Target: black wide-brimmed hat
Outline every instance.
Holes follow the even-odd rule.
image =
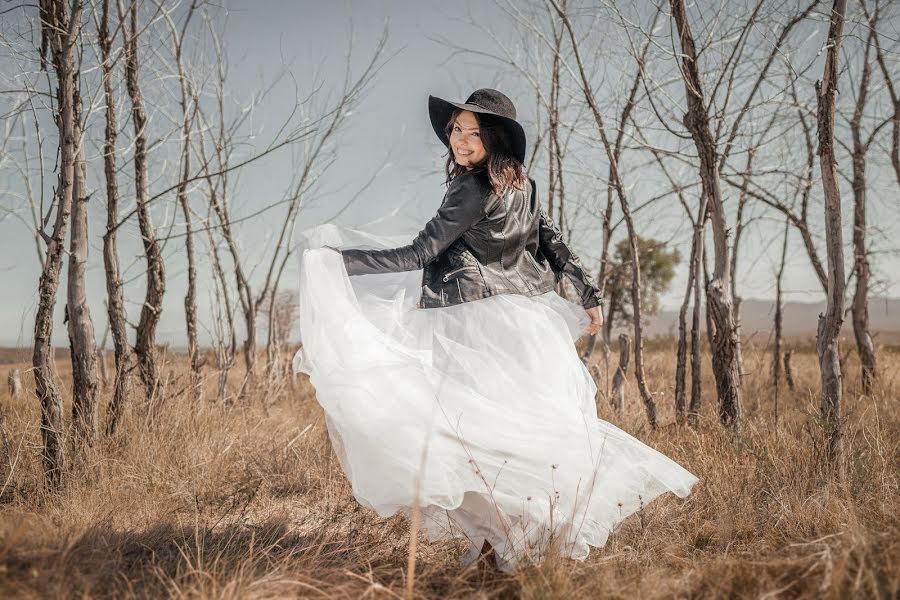
[[[525,163],[526,145],[526,138],[523,126],[516,121],[516,110],[512,102],[507,96],[496,90],[487,88],[483,88],[473,91],[464,103],[452,102],[429,95],[428,104],[430,117],[434,131],[445,146],[449,146],[449,140],[444,130],[456,108],[484,115],[489,115],[502,125],[508,134],[510,145],[514,157],[521,163]]]

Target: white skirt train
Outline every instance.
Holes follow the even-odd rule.
[[[449,535],[467,537],[477,552],[485,539],[494,547],[499,567],[509,570],[524,559],[536,562],[551,548],[567,557],[584,560],[591,546],[600,547],[620,521],[667,491],[684,498],[698,479],[672,460],[599,417],[594,402],[596,385],[573,347],[589,321],[583,309],[552,292],[531,296],[504,294],[443,308],[418,309],[422,271],[348,277],[339,253],[321,246],[387,248],[409,243],[407,238],[398,239],[325,224],[303,232],[297,249],[300,261],[299,322],[302,346],[294,358],[294,370],[308,374],[322,408],[335,452],[359,502],[382,516],[412,512],[413,505],[421,506],[422,527],[432,540]]]

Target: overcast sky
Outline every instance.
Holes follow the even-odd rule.
[[[334,222],[381,232],[414,235],[439,205],[443,193],[441,169],[444,149],[431,130],[426,103],[428,94],[462,101],[476,87],[495,87],[509,94],[516,103],[530,140],[534,138],[534,102],[522,77],[490,60],[456,55],[434,38],[443,37],[464,48],[497,52],[491,40],[468,22],[466,7],[501,39],[516,40],[511,22],[491,2],[445,2],[434,0],[406,0],[307,2],[269,0],[264,2],[227,2],[226,48],[231,62],[231,92],[237,99],[270,80],[287,61],[300,90],[316,71],[329,88],[340,84],[351,31],[353,36],[353,68],[358,71],[371,55],[386,21],[389,28],[388,60],[376,77],[368,94],[343,129],[334,162],[298,218],[298,231],[322,223],[342,208],[377,171],[379,177]],[[0,271],[6,290],[0,297],[0,345],[30,344],[39,270],[31,234],[20,220],[0,212]],[[282,196],[290,180],[291,153],[281,152],[240,172],[234,203],[235,217],[249,214]],[[744,297],[772,298],[779,227],[774,220],[748,234],[741,258],[738,290]],[[180,344],[184,340],[182,300],[186,274],[177,243],[167,245],[168,284],[158,340]],[[670,240],[688,255],[689,225],[680,208],[671,204],[636,215],[641,234]],[[823,298],[806,257],[794,236],[786,278],[787,300],[817,300]],[[141,256],[135,226],[123,231],[122,262],[130,282],[126,288],[131,320],[136,321],[141,293]],[[255,112],[253,122],[264,138],[294,103],[295,84],[285,79]],[[105,327],[101,237],[96,226],[92,238],[89,289],[98,339]],[[569,238],[585,263],[595,271],[600,248],[596,220],[582,212]],[[248,252],[264,247],[282,213],[273,211],[241,224],[239,238]],[[897,214],[876,207],[894,204],[878,194],[890,176],[885,168],[872,173],[874,214],[888,233],[896,233]],[[886,284],[877,292],[897,297],[900,263],[895,252],[875,257],[876,272]],[[682,265],[663,306],[677,306],[683,293],[687,265]],[[208,341],[210,286],[201,287],[202,341]],[[21,194],[21,182],[5,168],[0,175],[0,190]],[[635,177],[635,202],[651,195],[658,182]],[[572,191],[572,197],[605,202],[605,188]],[[56,319],[54,343],[67,345],[65,327]],[[101,196],[101,161],[96,161],[91,178]],[[103,223],[102,199],[93,208],[92,222]],[[61,309],[65,295],[64,278],[56,309]],[[11,207],[17,200],[8,194],[2,206]],[[173,216],[162,211],[154,216],[159,221]],[[9,73],[4,74],[3,87],[10,87]],[[539,188],[546,185],[544,177],[537,176]],[[288,285],[297,278],[291,272]],[[846,194],[850,185],[841,182]],[[5,23],[6,36],[12,26]]]

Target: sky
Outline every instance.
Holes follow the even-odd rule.
[[[456,54],[438,37],[470,50],[496,52],[495,42],[469,22],[468,11],[501,39],[521,43],[508,18],[494,3],[386,0],[349,2],[269,1],[221,3],[228,16],[224,43],[230,60],[229,93],[239,102],[270,81],[287,63],[293,78],[283,79],[254,111],[251,122],[262,140],[268,137],[299,94],[307,93],[316,72],[327,89],[333,89],[343,78],[345,58],[352,34],[352,69],[358,72],[368,60],[386,24],[388,28],[387,60],[338,137],[333,163],[305,203],[297,221],[297,231],[329,221],[382,233],[413,236],[434,212],[443,197],[443,147],[434,134],[427,116],[427,95],[462,101],[476,87],[494,87],[507,93],[516,104],[530,140],[534,138],[534,101],[523,78],[489,59]],[[0,212],[0,273],[6,289],[0,297],[0,345],[28,345],[31,339],[39,271],[32,234],[19,218]],[[759,213],[760,224],[745,238],[739,269],[739,293],[746,298],[773,298],[781,221]],[[241,171],[235,183],[234,218],[250,215],[281,197],[289,184],[293,166],[290,153],[283,150]],[[180,244],[171,242],[165,247],[168,283],[158,340],[182,345],[184,338],[182,299],[187,276]],[[672,241],[687,256],[690,227],[680,207],[670,202],[635,214],[640,233]],[[786,300],[813,301],[823,297],[797,237],[792,235],[786,275]],[[136,322],[142,296],[140,244],[134,224],[122,231],[122,262],[126,272],[129,319]],[[241,223],[238,232],[239,244],[252,265],[277,228],[281,214],[275,209]],[[99,341],[105,328],[104,287],[100,234],[92,238],[87,287]],[[567,237],[575,250],[595,272],[600,249],[597,219],[580,210]],[[873,211],[887,235],[896,234],[897,212],[886,212],[882,206],[897,206],[884,195],[889,174],[886,169],[873,172]],[[895,248],[874,258],[876,273],[883,283],[877,294],[900,297],[900,261]],[[208,342],[214,326],[209,265],[201,266],[201,342]],[[15,205],[22,186],[15,173],[0,168],[0,190],[5,192],[4,206]],[[683,261],[670,290],[662,298],[663,308],[677,307],[684,292],[687,268]],[[635,201],[651,196],[663,183],[633,172]],[[573,202],[605,203],[605,189],[572,189]],[[58,297],[54,344],[68,344],[61,318],[65,278]],[[157,223],[181,222],[170,206],[153,214]],[[102,191],[100,161],[89,177],[95,189]],[[99,201],[91,214],[96,233],[104,219]],[[151,172],[151,192],[165,184],[164,177]],[[164,99],[164,90],[148,88],[149,101]],[[285,285],[297,280],[293,260]],[[159,173],[172,166],[159,159]],[[594,157],[585,156],[580,162],[589,166]],[[539,188],[545,186],[546,178],[537,175]],[[7,73],[2,86],[11,86]]]

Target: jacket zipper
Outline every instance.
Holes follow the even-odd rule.
[[[447,273],[443,277],[443,281],[448,282],[450,277],[455,274],[464,270],[476,268],[471,265],[466,265],[468,266],[461,267]]]

